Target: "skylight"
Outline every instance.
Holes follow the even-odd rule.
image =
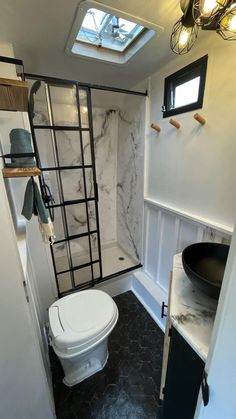
[[[125,64],[129,61],[154,37],[158,38],[164,29],[156,23],[151,22],[129,14],[113,7],[98,3],[93,0],[80,0],[71,30],[66,43],[65,50],[67,54],[93,60],[106,62],[121,65]]]
[[[144,31],[144,27],[135,23],[94,8],[87,9],[87,11],[79,31],[76,37],[76,41],[85,43],[119,52],[121,53],[125,51],[134,40]]]

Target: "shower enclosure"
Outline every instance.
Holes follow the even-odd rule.
[[[79,83],[28,75],[28,81],[31,88],[30,102],[31,114],[31,127],[39,165],[42,171],[40,182],[41,190],[47,206],[54,221],[56,240],[51,249],[53,263],[59,296],[78,289],[88,288],[99,282],[138,267],[141,263],[142,241],[142,221],[144,144],[145,97],[95,89]]]

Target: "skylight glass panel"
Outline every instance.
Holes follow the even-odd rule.
[[[106,13],[99,10],[94,9],[90,9],[86,14],[82,24],[82,28],[85,30],[95,31],[96,33],[96,24],[98,27],[102,25],[101,24],[106,14]]]
[[[92,8],[87,11],[79,31],[76,38],[77,41],[93,45],[99,47],[107,48],[119,52],[124,52],[127,48],[138,36],[145,28],[142,26],[135,23],[104,12],[100,10]]]

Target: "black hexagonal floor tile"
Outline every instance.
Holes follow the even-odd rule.
[[[163,340],[164,335],[131,291],[129,291],[114,298],[119,310],[119,320],[109,339],[109,360],[104,369],[81,383],[71,388],[66,387],[62,382],[63,372],[60,364],[54,352],[50,350],[50,356],[53,379],[53,385],[57,419],[123,419],[161,419],[161,407],[159,403],[159,393],[161,370]]]

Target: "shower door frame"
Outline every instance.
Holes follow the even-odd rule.
[[[25,73],[25,79],[39,80],[45,82],[46,84],[58,86],[76,86],[77,94],[78,98],[78,89],[87,90],[88,115],[89,127],[87,131],[89,130],[92,161],[92,165],[94,184],[95,200],[94,198],[95,206],[97,227],[96,234],[98,234],[98,249],[99,257],[100,277],[87,282],[70,289],[70,290],[61,292],[59,288],[55,263],[52,246],[50,246],[58,294],[59,298],[77,291],[85,289],[105,281],[130,272],[143,266],[141,262],[133,266],[103,277],[100,234],[98,203],[99,198],[98,195],[98,188],[96,178],[96,161],[94,147],[94,136],[93,131],[92,110],[91,89],[107,91],[133,95],[147,97],[148,95],[148,91],[142,92],[125,89],[86,83],[70,80],[28,73]],[[40,129],[47,128],[45,125],[39,126],[33,125],[33,117],[29,111],[30,119],[30,124],[37,163],[42,172],[46,171],[59,169],[59,165],[57,168],[42,168],[41,165],[34,128],[36,127]],[[41,192],[45,183],[43,176],[39,178]],[[60,168],[62,170],[80,168],[79,166],[68,166]],[[79,100],[77,100],[78,113],[80,116]],[[79,128],[80,136],[82,131],[86,129]],[[68,128],[67,126],[62,126],[61,130]],[[49,125],[48,129],[52,129],[53,127]],[[45,204],[49,209],[50,207],[46,202]],[[76,270],[72,268],[66,271]],[[83,149],[81,147],[81,153],[83,153]],[[88,234],[93,234],[94,230]],[[90,251],[90,261],[91,259],[91,249]],[[92,263],[98,263],[96,261]]]
[[[36,158],[38,166],[43,174],[39,179],[41,191],[43,194],[43,189],[46,183],[44,179],[43,172],[55,171],[60,199],[60,203],[56,204],[50,204],[45,201],[45,205],[49,210],[55,208],[61,208],[64,234],[64,238],[55,241],[55,244],[65,243],[69,243],[70,240],[88,237],[89,245],[89,253],[90,261],[86,263],[74,267],[72,261],[72,254],[70,245],[67,246],[67,253],[69,269],[58,272],[55,261],[53,246],[50,247],[57,289],[59,298],[69,293],[92,287],[103,278],[102,267],[100,233],[98,206],[98,192],[96,174],[93,128],[92,120],[91,93],[90,89],[85,86],[81,86],[79,82],[72,82],[64,80],[55,81],[45,80],[42,76],[32,77],[26,74],[26,78],[30,79],[44,81],[46,88],[46,93],[47,105],[49,116],[49,125],[34,124],[33,120],[33,116],[30,111],[30,123],[33,141],[36,153]],[[78,114],[78,126],[56,125],[53,120],[52,102],[50,92],[50,87],[74,87],[76,90],[76,103]],[[59,157],[55,133],[59,131],[71,131],[78,132],[81,155],[81,165],[73,165],[61,166],[59,163]],[[72,170],[75,169],[82,169],[84,193],[84,199],[80,199],[67,201],[64,197],[61,175],[61,171],[66,170]],[[74,235],[70,235],[69,232],[65,207],[70,205],[84,203],[86,207],[87,232]],[[51,133],[52,139],[51,139],[54,152],[54,158],[57,165],[48,167],[43,167],[41,163],[40,158],[35,130],[47,130]],[[88,128],[83,128],[81,122],[81,115],[79,91],[86,91],[87,104],[88,110]],[[91,279],[76,286],[73,272],[86,267],[91,267]],[[91,165],[84,164],[84,154],[82,132],[89,132],[89,142],[91,153]],[[60,291],[58,276],[66,273],[70,273],[71,281],[71,288],[65,291]],[[94,197],[88,197],[85,169],[91,169],[93,174]],[[94,202],[95,207],[96,229],[91,231],[90,226],[88,207],[88,202]],[[91,238],[91,234],[97,234],[97,243],[98,257],[93,261]],[[95,278],[93,267],[97,262],[99,265],[100,276]]]

